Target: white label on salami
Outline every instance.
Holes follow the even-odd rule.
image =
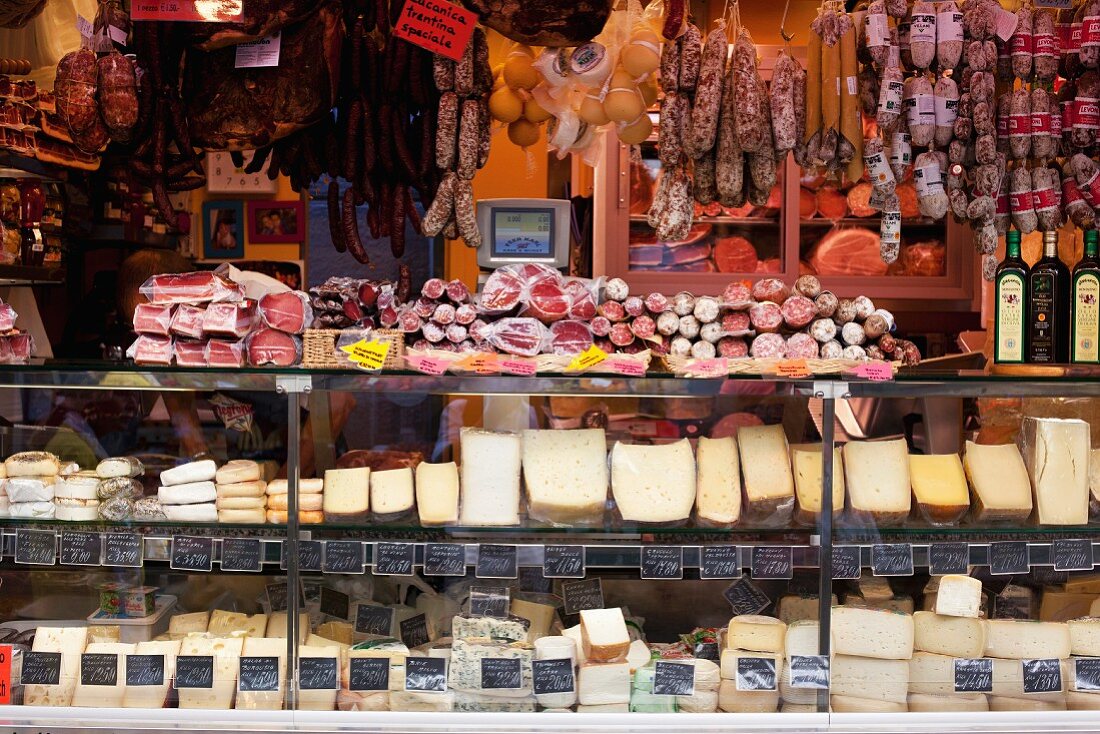
[[[870,183],[874,186],[879,187],[895,182],[894,176],[885,155],[881,152],[864,155],[864,161]]]
[[[891,165],[895,167],[907,167],[912,164],[912,157],[911,134],[904,132],[895,132],[892,136],[889,151],[889,160]]]
[[[907,119],[910,125],[935,125],[936,121],[935,108],[935,99],[934,95],[926,94],[915,94],[909,101]]]
[[[858,94],[858,82],[856,76],[848,76],[846,78],[847,92],[849,96],[854,96]]]
[[[1082,24],[1081,39],[1081,48],[1087,48],[1100,46],[1100,16],[1094,15],[1084,17]]]
[[[889,80],[880,88],[879,104],[878,108],[880,112],[888,112],[899,113],[902,105],[903,87],[903,82],[899,80]]]
[[[259,40],[242,44],[236,46],[235,68],[249,68],[274,67],[279,65],[281,42],[281,30]]]
[[[1033,37],[1033,53],[1035,57],[1042,57],[1053,58],[1058,55],[1059,46],[1055,35],[1047,33],[1036,33]]]
[[[914,183],[918,196],[922,197],[936,195],[944,192],[940,169],[938,164],[934,162],[914,169]]]
[[[839,97],[841,93],[841,81],[840,77],[836,77],[836,95]]]
[[[996,14],[996,35],[1004,42],[1008,42],[1016,30],[1018,23],[1018,18],[1015,13],[1009,12],[998,5],[993,6]]]
[[[940,127],[952,126],[957,116],[959,100],[938,96],[934,98],[935,106],[935,124]]]
[[[881,216],[880,225],[880,239],[883,244],[894,246],[900,245],[901,237],[901,216],[900,212],[883,212]]]
[[[910,43],[936,43],[936,16],[933,14],[912,14],[911,20]]]
[[[1050,124],[1049,133],[1051,137],[1060,138],[1063,130],[1062,114],[1058,111],[1050,113]]]
[[[868,47],[880,47],[888,45],[889,34],[887,16],[881,13],[869,13],[864,17],[866,43]]]
[[[108,35],[112,41],[122,46],[127,46],[128,34],[126,30],[113,25],[108,25],[107,30]]]
[[[871,195],[869,197],[868,206],[877,211],[881,211],[886,202],[888,192],[884,189],[873,187]]]
[[[962,21],[963,15],[958,9],[951,9],[938,12],[936,16],[936,39],[938,43],[949,42],[960,42],[964,40]]]

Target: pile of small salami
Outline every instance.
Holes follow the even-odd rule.
[[[345,277],[331,277],[321,285],[309,289],[308,293],[314,316],[313,321],[314,328],[331,329],[360,328],[397,328],[399,310],[408,298],[409,287],[407,266],[402,266],[398,284],[385,280],[376,280]]]

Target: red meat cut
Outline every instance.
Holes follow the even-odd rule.
[[[187,273],[167,274],[155,275],[146,280],[139,290],[152,303],[177,303],[226,302],[241,301],[244,297],[243,287],[211,271],[196,271]]]
[[[546,335],[546,327],[536,319],[523,317],[501,319],[488,327],[488,333],[487,342],[497,350],[518,356],[535,356],[541,352]]]
[[[161,304],[143,303],[136,306],[133,319],[134,330],[139,333],[154,335],[167,336],[171,327],[174,308],[174,304]]]
[[[244,341],[231,341],[212,339],[206,344],[205,360],[210,367],[238,368],[244,366],[245,358],[245,352]]]
[[[551,338],[550,351],[556,355],[573,355],[581,353],[588,349],[593,344],[593,335],[588,325],[584,322],[571,320],[563,320],[552,324],[550,328]]]
[[[256,320],[256,301],[248,299],[239,303],[214,303],[207,307],[203,319],[203,332],[207,335],[225,336],[239,338],[246,335],[251,331]]]
[[[268,328],[261,328],[250,336],[247,343],[248,360],[251,365],[258,366],[270,364],[277,366],[291,366],[298,363],[301,358],[301,338]]]
[[[270,293],[263,296],[258,303],[259,312],[264,324],[269,327],[289,334],[299,334],[312,324],[313,316],[312,308],[309,303],[308,295],[300,291],[287,291],[279,293]]]

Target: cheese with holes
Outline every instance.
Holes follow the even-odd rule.
[[[59,706],[66,707],[70,705],[79,679],[80,655],[86,647],[88,636],[88,627],[52,627],[45,626],[37,628],[31,650],[35,652],[61,653],[61,667],[58,685],[24,685],[24,705],[33,706]]]
[[[337,696],[337,688],[323,689],[299,690],[298,695],[299,709],[313,711],[329,711],[334,710]],[[298,653],[300,658],[325,658],[334,660],[336,672],[336,686],[340,685],[340,673],[341,669],[339,648],[333,645],[315,645],[311,644],[299,646]]]
[[[241,691],[238,684],[235,707],[239,710],[282,710],[285,693],[287,644],[285,639],[273,638],[257,638],[247,637],[244,642],[240,658],[259,657],[278,657],[279,690],[269,691]]]
[[[955,657],[925,652],[915,652],[909,662],[909,693],[938,694],[947,694],[954,693],[954,665]]]
[[[723,679],[736,680],[739,660],[743,658],[759,658],[773,661],[777,675],[781,671],[784,659],[782,653],[771,653],[727,648],[722,650],[720,658],[720,674]]]
[[[454,462],[436,464],[421,462],[416,466],[415,484],[416,502],[420,523],[425,526],[448,525],[457,523],[460,494],[460,488],[458,468]]]
[[[1040,525],[1085,525],[1088,521],[1090,433],[1090,425],[1083,420],[1025,417],[1019,436],[1021,448],[1031,481]]]
[[[370,485],[371,471],[369,467],[353,467],[351,468],[326,470],[324,477],[324,490],[322,504],[325,521],[334,523],[363,521],[369,517],[370,503]]]
[[[163,641],[155,640],[138,642],[135,647],[134,654],[139,655],[161,655],[164,659],[163,664],[164,676],[163,683],[159,685],[126,686],[122,705],[126,708],[163,708],[167,703],[170,686],[175,674],[176,659],[181,646],[181,641]]]
[[[125,656],[134,653],[136,644],[112,642],[108,643],[92,643],[87,645],[84,654],[103,654],[116,656],[116,676],[115,683],[111,685],[84,685],[83,680],[83,658],[71,706],[76,707],[117,708],[122,706],[125,690]]]
[[[584,654],[586,659],[591,662],[616,661],[625,658],[631,642],[621,608],[613,608],[581,610],[580,615],[580,624]]]
[[[830,695],[830,703],[833,713],[899,713],[908,711],[907,703],[903,702],[884,701],[847,695],[834,695]]]
[[[949,525],[957,523],[970,508],[969,494],[962,462],[957,454],[914,455],[909,456],[910,479],[912,484],[912,490],[921,513],[933,525]]]
[[[982,584],[978,579],[963,575],[951,574],[940,578],[934,610],[938,615],[949,616],[978,618],[981,607]]]
[[[521,438],[518,434],[493,432],[475,428],[463,427],[460,432],[462,457],[461,468],[462,501],[460,515],[460,524],[470,526],[506,526],[519,524],[521,460]]]
[[[415,502],[413,471],[409,466],[395,469],[372,472],[370,476],[370,506],[372,514],[377,517],[391,519],[409,512],[413,509]]]
[[[789,449],[783,425],[765,426],[742,426],[738,431],[737,440],[744,483],[745,505],[744,512],[746,519],[769,524],[785,524],[792,517],[794,506],[794,481],[791,469]]]
[[[252,615],[222,610],[213,610],[210,615],[207,631],[216,636],[223,636],[233,632],[241,632],[251,637],[265,637],[268,621],[268,615],[264,613],[259,613]]]
[[[790,455],[794,476],[797,504],[795,519],[802,524],[814,524],[821,511],[823,500],[823,451],[822,444],[791,444]],[[845,490],[843,466],[840,447],[834,447],[832,473],[832,512],[834,517],[843,511]]]
[[[877,659],[838,654],[833,657],[831,668],[831,693],[836,694],[896,703],[906,703],[909,684],[909,661]]]
[[[245,637],[223,637],[189,636],[181,641],[180,656],[211,656],[213,660],[213,686],[207,689],[197,688],[188,688],[178,689],[179,705],[180,709],[214,709],[227,710],[232,707],[237,681],[239,662]],[[285,643],[283,649],[285,654]]]
[[[170,618],[168,632],[174,634],[184,634],[207,631],[210,619],[210,612],[194,612],[192,613],[176,614]]]
[[[1071,652],[1071,645],[1068,625],[1064,623],[1001,619],[986,620],[987,637],[985,655],[991,657],[1018,659],[1057,658],[1068,658]]]
[[[522,460],[524,481],[527,493],[529,515],[536,520],[565,525],[583,524],[601,522],[606,505],[608,492],[607,442],[603,428],[568,430],[527,430],[523,432]]]
[[[612,490],[615,502],[624,522],[677,522],[689,519],[696,498],[696,465],[690,442],[684,439],[671,443],[656,445],[635,445],[616,443],[611,454]]]
[[[887,526],[898,525],[908,517],[911,505],[911,486],[907,445],[904,439],[883,441],[851,441],[844,446],[843,458],[848,500],[848,506],[855,515],[875,521],[876,525]]]
[[[737,523],[741,514],[741,484],[737,440],[733,437],[713,438],[699,437],[696,450],[697,474],[696,514],[701,521],[720,525]]]
[[[1066,700],[1064,695],[1055,700],[1043,700],[1030,697],[1026,698],[1015,698],[991,695],[987,697],[990,711],[1053,711],[1066,710]]]
[[[550,629],[556,617],[556,608],[551,605],[528,601],[521,599],[511,599],[510,606],[510,613],[527,620],[530,622],[527,635],[527,641],[532,643],[536,640],[550,634]]]
[[[727,647],[731,648],[762,652],[782,653],[787,629],[785,624],[776,618],[760,615],[740,615],[732,618],[728,624],[727,633]]]
[[[971,490],[973,519],[977,522],[1023,521],[1031,514],[1033,505],[1031,487],[1024,461],[1019,450],[1014,444],[984,445],[967,441],[964,456],[964,468]]]
[[[978,618],[943,616],[927,611],[918,611],[913,615],[914,631],[914,649],[921,651],[963,658],[977,658],[984,656],[985,646],[985,621]]]
[[[736,681],[732,679],[726,679],[721,682],[718,694],[718,707],[721,711],[737,713],[770,713],[778,710],[780,693],[777,686],[776,690],[770,691],[761,691],[757,690],[747,691],[737,690]]]
[[[872,658],[906,660],[912,656],[914,645],[914,626],[912,616],[896,612],[858,607],[833,607],[831,623],[835,654]]]
[[[630,704],[631,680],[630,663],[625,662],[603,663],[587,662],[579,666],[576,684],[579,703],[583,706],[617,704]]]
[[[913,712],[928,712],[932,713],[951,712],[989,711],[989,706],[987,696],[981,693],[952,693],[944,695],[911,693],[908,698],[908,711]]]
[[[1100,657],[1100,618],[1094,617],[1085,617],[1068,621],[1067,625],[1069,629],[1071,646],[1071,654],[1079,656]]]

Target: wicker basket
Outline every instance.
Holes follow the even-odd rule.
[[[788,360],[774,359],[736,358],[727,360],[728,374],[732,376],[743,375],[755,376],[778,373],[780,363]],[[836,375],[851,371],[863,364],[868,364],[869,360],[839,359],[804,359],[807,371],[813,375]],[[669,370],[678,375],[688,377],[695,376],[693,367],[699,360],[671,355],[665,357]],[[890,365],[892,371],[895,375],[902,362],[894,361],[885,363]]]
[[[355,365],[348,360],[347,355],[338,349],[337,344],[339,337],[347,332],[337,329],[307,329],[303,334],[303,348],[302,367],[314,369],[357,369]],[[396,330],[377,329],[368,332],[364,329],[364,335],[370,334],[368,338],[387,341],[391,344],[384,363],[383,370],[399,370],[404,368],[404,333]]]

